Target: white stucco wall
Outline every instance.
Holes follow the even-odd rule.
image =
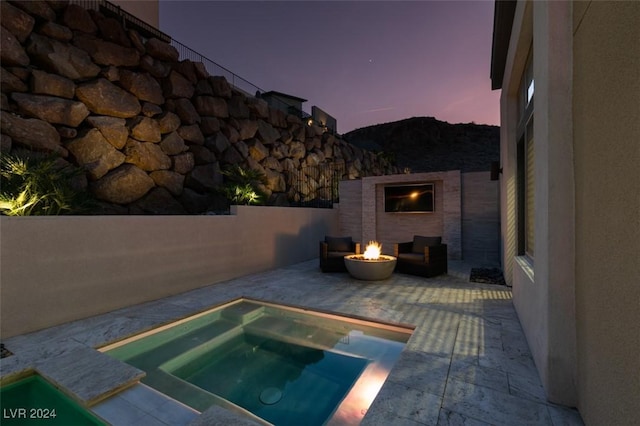
[[[578,362],[578,407],[586,425],[637,425],[640,417],[640,93],[640,2],[591,2],[574,4],[574,59],[573,98],[576,199],[576,303]]]
[[[501,158],[505,172],[501,185],[503,261],[507,281],[513,285],[514,302],[548,398],[553,402],[573,406],[577,403],[576,382],[575,270],[574,197],[571,93],[572,69],[572,6],[570,2],[519,2],[516,8],[512,36],[507,57],[501,102]],[[535,188],[535,258],[531,259],[517,254],[517,195],[516,186],[517,157],[517,93],[528,52],[533,44],[533,69],[535,85],[534,104]]]
[[[1,242],[0,259],[2,270],[0,286],[1,304],[1,336],[8,337],[99,314],[123,307],[157,299],[226,280],[318,257],[318,242],[327,234],[337,234],[337,210],[323,209],[237,206],[237,214],[226,216],[122,216],[0,217]]]

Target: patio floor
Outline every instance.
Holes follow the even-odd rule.
[[[322,274],[317,259],[288,267],[235,279],[171,297],[25,335],[13,337],[3,342],[14,355],[0,360],[0,378],[6,379],[27,369],[34,369],[90,406],[95,413],[113,425],[233,425],[256,424],[216,406],[201,414],[141,384],[131,385],[139,380],[141,372],[93,349],[241,296],[361,316],[384,321],[415,325],[415,331],[363,421],[364,425],[582,425],[582,420],[576,410],[547,403],[530,351],[511,301],[511,291],[509,287],[468,282],[470,265],[451,261],[449,274],[429,279],[396,273],[388,280],[377,282],[358,281],[343,273]]]

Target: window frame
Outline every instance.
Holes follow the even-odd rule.
[[[518,90],[518,103],[519,121],[516,129],[517,143],[517,167],[516,171],[517,191],[517,256],[526,256],[532,264],[535,253],[535,154],[534,132],[533,131],[535,87],[535,80],[533,76],[533,48],[530,49]]]

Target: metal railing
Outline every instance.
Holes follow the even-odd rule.
[[[106,16],[118,19],[125,29],[133,29],[146,39],[154,37],[170,44],[178,50],[180,60],[189,60],[193,62],[201,62],[211,76],[224,76],[231,86],[249,97],[268,92],[236,74],[230,70],[183,44],[156,28],[143,21],[120,7],[106,0],[71,0],[71,3],[77,4],[85,8],[99,11]],[[311,118],[311,114],[297,108],[279,99],[272,99],[276,107],[286,113],[293,114],[304,120]]]
[[[189,60],[193,62],[201,62],[205,67],[210,75],[220,76],[224,76],[233,88],[241,92],[249,97],[259,97],[259,95],[267,92],[267,91],[239,76],[228,69],[176,40],[172,38],[170,44],[177,49],[181,60]],[[276,108],[288,114],[294,115],[304,120],[311,118],[311,114],[297,108],[277,98],[271,98],[271,102],[274,103]]]
[[[293,197],[290,201],[290,206],[324,208],[332,208],[334,203],[339,203],[339,182],[342,180],[345,173],[345,163],[325,163],[314,166],[310,166],[289,172],[289,183],[293,192]]]
[[[171,37],[158,29],[124,10],[119,6],[112,3],[106,0],[70,0],[70,3],[76,4],[84,8],[98,11],[107,17],[114,18],[120,21],[125,29],[133,29],[146,39],[154,37],[159,39],[167,43],[171,41]]]

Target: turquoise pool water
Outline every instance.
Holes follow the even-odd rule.
[[[142,382],[202,412],[214,404],[248,413],[275,425],[359,424],[410,336],[411,329],[243,299],[103,349],[104,352],[145,371],[147,375]]]

